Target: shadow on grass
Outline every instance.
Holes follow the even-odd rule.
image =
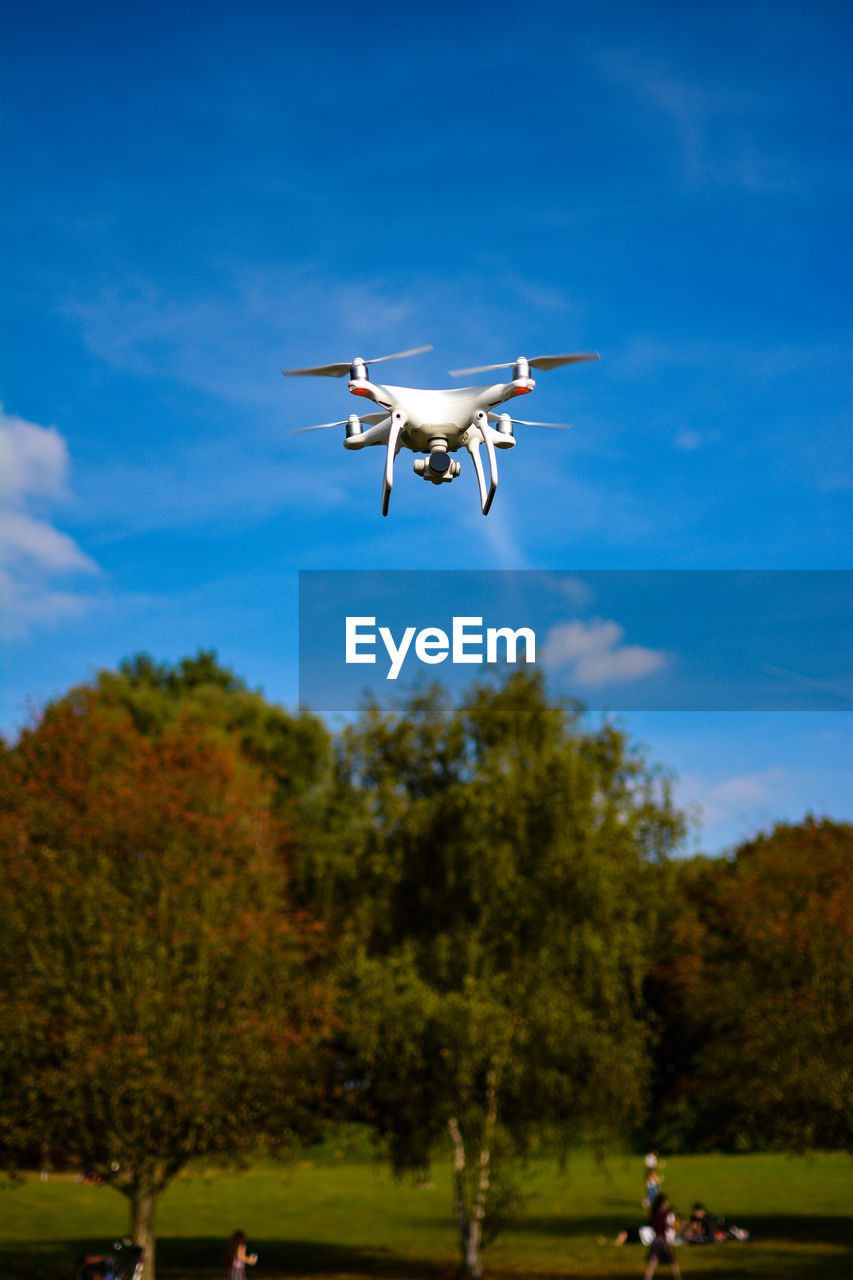
[[[772,1240],[782,1243],[824,1245],[853,1247],[853,1218],[779,1215],[758,1216],[750,1215],[747,1221],[731,1216],[731,1223],[748,1229],[752,1240]],[[618,1217],[606,1215],[560,1219],[527,1215],[513,1226],[514,1235],[542,1234],[570,1239],[603,1236],[610,1240],[623,1228],[642,1224],[646,1219],[641,1215],[627,1213]],[[681,1246],[689,1254],[717,1246]],[[741,1242],[725,1241],[722,1246],[735,1250]]]
[[[295,1275],[337,1276],[345,1274],[372,1276],[394,1280],[418,1280],[422,1277],[439,1280],[453,1274],[453,1269],[425,1260],[403,1259],[393,1250],[381,1247],[369,1248],[304,1240],[266,1241],[253,1235],[251,1247],[258,1255],[264,1274],[280,1276]],[[221,1280],[223,1273],[223,1243],[221,1239],[167,1238],[159,1239],[157,1248],[158,1280],[176,1280],[189,1274],[196,1280]],[[247,1272],[247,1280],[252,1280],[252,1274]]]
[[[752,1238],[746,1243],[731,1241],[712,1246],[682,1246],[678,1255],[685,1272],[712,1274],[731,1280],[794,1280],[807,1276],[824,1280],[846,1280],[853,1243],[853,1222],[839,1217],[767,1216],[748,1220]],[[339,1280],[454,1280],[458,1270],[454,1258],[441,1263],[429,1259],[401,1258],[394,1249],[333,1244],[307,1240],[264,1240],[253,1236],[252,1246],[259,1256],[257,1280],[315,1277]],[[488,1250],[484,1260],[488,1280],[564,1280],[592,1275],[598,1280],[641,1274],[647,1252],[643,1246],[627,1246],[623,1249],[602,1249],[591,1268],[573,1257],[569,1241],[577,1242],[580,1256],[592,1260],[584,1247],[601,1235],[611,1240],[628,1219],[600,1215],[560,1222],[551,1217],[531,1218],[517,1224],[511,1234],[519,1239],[539,1234],[563,1237],[567,1245],[565,1259],[555,1265],[545,1261],[530,1270],[491,1264]],[[79,1240],[26,1242],[15,1249],[0,1248],[0,1277],[4,1280],[75,1280],[76,1259],[96,1242]],[[222,1238],[160,1237],[157,1252],[157,1280],[224,1280]]]
[[[392,1250],[298,1240],[282,1241],[263,1240],[253,1236],[252,1248],[260,1258],[259,1275],[280,1277],[329,1276],[376,1277],[380,1280],[450,1280],[455,1274],[455,1264],[438,1264],[428,1260],[402,1259]],[[104,1243],[78,1240],[52,1241],[48,1243],[24,1242],[14,1252],[6,1247],[0,1248],[0,1277],[4,1280],[75,1280],[77,1259],[96,1245],[101,1248]],[[167,1236],[157,1240],[157,1280],[224,1280],[223,1238],[191,1237],[171,1238]],[[247,1271],[247,1280],[252,1280],[252,1273]]]

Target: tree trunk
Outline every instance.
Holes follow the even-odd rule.
[[[479,1258],[490,1178],[490,1167],[491,1153],[497,1119],[497,1072],[493,1066],[487,1073],[487,1105],[476,1191],[474,1198],[469,1235],[469,1246],[477,1260],[477,1271],[470,1273],[478,1277],[481,1275]]]
[[[143,1249],[144,1280],[156,1280],[156,1258],[155,1215],[158,1192],[151,1171],[143,1171],[134,1176],[130,1192],[131,1208],[131,1232],[132,1242]]]
[[[465,1191],[465,1150],[460,1128],[456,1117],[452,1117],[447,1121],[454,1149],[454,1182],[460,1253],[463,1257],[459,1276],[479,1280],[481,1272],[476,1244],[471,1238],[471,1223],[468,1212]]]
[[[482,1274],[481,1250],[490,1178],[491,1153],[497,1121],[498,1070],[492,1065],[486,1076],[486,1106],[479,1162],[470,1210],[466,1190],[466,1153],[459,1123],[455,1117],[450,1118],[448,1125],[454,1149],[454,1176],[460,1251],[462,1256],[460,1275],[464,1280],[481,1280]]]
[[[481,1168],[473,1208],[469,1211],[466,1183],[466,1154],[460,1128],[457,1119],[453,1116],[448,1123],[454,1147],[454,1177],[460,1253],[462,1258],[459,1275],[464,1280],[482,1280],[482,1264],[480,1255],[483,1219],[485,1214],[485,1196],[488,1184],[488,1174],[483,1172],[488,1169],[488,1152],[484,1149],[481,1153]]]

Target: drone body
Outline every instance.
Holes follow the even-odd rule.
[[[455,375],[512,367],[512,381],[457,389],[430,390],[378,384],[369,380],[366,361],[358,357],[347,363],[284,371],[286,376],[343,376],[349,372],[349,393],[374,401],[382,411],[363,415],[351,414],[345,421],[298,429],[304,431],[340,426],[347,428],[343,446],[351,450],[384,444],[386,451],[382,488],[382,515],[388,514],[396,454],[404,447],[427,457],[414,459],[415,473],[436,484],[452,481],[460,473],[461,464],[448,456],[464,447],[470,454],[477,478],[482,512],[488,514],[497,488],[498,476],[495,449],[511,449],[515,444],[513,425],[560,427],[568,424],[535,423],[514,419],[506,412],[496,413],[496,407],[518,396],[530,393],[535,387],[530,368],[549,369],[564,364],[599,359],[597,353],[541,357],[530,360],[520,356],[515,362],[455,371]],[[370,361],[376,363],[431,349],[423,347]],[[485,447],[489,470],[488,484],[480,455],[480,445]]]

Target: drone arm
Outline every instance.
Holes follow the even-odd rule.
[[[401,411],[395,409],[392,413],[387,442],[385,466],[383,475],[382,496],[382,515],[387,517],[393,481],[394,462],[399,446],[399,438],[405,423],[405,416]]]
[[[367,429],[344,439],[343,444],[346,449],[355,450],[374,445],[385,445],[387,441],[391,423],[390,416],[386,413],[374,415],[364,415],[360,421],[370,423]]]

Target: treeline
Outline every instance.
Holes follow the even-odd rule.
[[[153,1280],[156,1200],[179,1170],[196,1157],[248,1158],[261,1142],[275,1150],[312,1139],[330,1118],[369,1124],[398,1171],[423,1168],[443,1144],[453,1164],[459,1244],[465,1274],[480,1275],[480,1250],[514,1207],[519,1159],[536,1139],[564,1149],[580,1137],[603,1145],[643,1133],[662,1146],[742,1149],[851,1143],[851,827],[826,821],[779,828],[726,859],[678,861],[686,822],[672,803],[670,779],[614,726],[588,727],[579,705],[550,703],[538,678],[524,673],[473,690],[458,704],[433,688],[386,712],[371,703],[337,736],[314,716],[275,708],[204,652],[173,667],[139,657],[56,700],[0,756],[0,1145],[7,1165],[75,1158],[130,1198],[133,1235],[146,1247]]]
[[[648,1133],[669,1150],[850,1149],[853,1136],[853,852],[853,825],[808,818],[799,825],[781,825],[738,848],[729,859],[698,858],[673,863],[670,905],[660,919],[654,955],[646,981],[646,1000],[657,1031]]]

